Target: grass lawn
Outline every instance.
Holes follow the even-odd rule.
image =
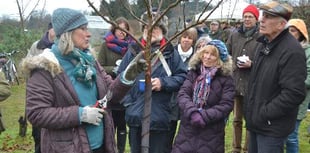
[[[0,102],[0,110],[2,111],[3,119],[6,129],[7,130],[0,134],[0,153],[34,153],[34,147],[33,140],[31,134],[31,126],[28,122],[27,133],[25,137],[19,137],[19,125],[18,120],[20,116],[24,116],[25,98],[25,84],[20,84],[22,85],[12,87],[12,96],[7,99],[6,101]],[[308,111],[308,116],[302,123],[300,129],[300,153],[310,153],[310,136],[307,132],[307,128],[310,123],[310,114]],[[226,142],[225,147],[227,153],[231,151],[232,131],[232,117],[230,117],[228,121],[225,140]],[[129,146],[127,143],[126,153],[129,153]]]

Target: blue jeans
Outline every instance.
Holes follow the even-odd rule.
[[[298,133],[299,128],[301,121],[302,120],[297,120],[296,122],[294,131],[289,135],[286,141],[286,153],[298,153],[299,151],[299,143],[298,138],[299,140]]]
[[[284,142],[286,139],[286,137],[280,138],[273,137],[267,136],[262,135],[251,131],[249,131],[250,136],[250,140],[249,144],[248,153],[283,153],[284,151]]]

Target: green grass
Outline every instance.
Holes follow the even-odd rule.
[[[33,140],[31,134],[31,124],[28,123],[27,132],[26,137],[19,137],[19,125],[18,120],[20,116],[24,116],[25,100],[25,83],[18,86],[12,86],[12,94],[6,101],[0,102],[0,108],[2,112],[3,118],[4,123],[7,130],[0,134],[0,153],[34,153],[34,145]],[[310,153],[310,136],[307,132],[307,128],[310,124],[310,113],[308,113],[308,118],[304,119],[300,127],[300,153]],[[226,153],[228,153],[231,151],[232,131],[232,117],[230,117],[227,126],[226,130],[225,143]],[[130,153],[130,149],[127,140],[126,153]]]

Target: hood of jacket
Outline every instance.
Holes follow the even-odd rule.
[[[305,38],[307,43],[308,41],[309,43],[309,40],[308,33],[306,25],[304,21],[300,19],[292,19],[288,21],[288,26],[293,26],[298,29]]]
[[[43,69],[50,72],[53,77],[62,72],[63,70],[54,54],[52,53],[50,49],[45,49],[42,53],[34,56],[23,58],[20,64],[22,72],[25,76],[26,78],[30,77],[32,71],[36,69]]]

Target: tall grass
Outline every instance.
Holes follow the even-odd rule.
[[[3,120],[5,124],[6,129],[7,130],[0,134],[0,153],[34,153],[34,145],[33,140],[31,134],[31,124],[28,123],[27,132],[26,137],[19,137],[19,125],[18,120],[20,116],[24,116],[25,100],[25,84],[22,84],[18,86],[12,86],[12,94],[6,101],[0,102],[0,109],[2,110]],[[300,153],[310,153],[310,136],[307,131],[307,129],[310,124],[310,114],[308,111],[308,117],[301,122],[300,131]],[[226,130],[225,143],[226,153],[231,152],[232,148],[231,149],[232,135],[232,116],[230,116],[227,125]],[[130,153],[130,149],[127,140],[126,153]]]

